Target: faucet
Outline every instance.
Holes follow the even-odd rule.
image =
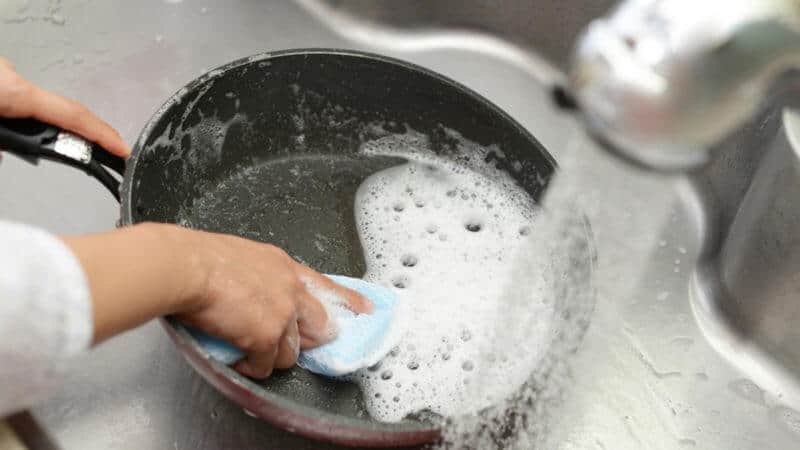
[[[796,112],[800,95],[797,71],[800,67],[800,0],[625,0],[607,16],[591,21],[577,40],[567,78],[568,90],[590,135],[608,151],[649,170],[678,172],[687,175],[701,234],[701,248],[690,283],[693,312],[710,343],[768,391],[777,392],[783,401],[800,408],[800,332],[796,331],[800,313],[796,292],[800,292],[800,201],[800,115]]]
[[[624,0],[608,15],[589,24],[577,41],[568,75],[569,89],[580,108],[587,129],[607,150],[641,166],[660,171],[686,171],[704,166],[713,156],[713,147],[759,111],[767,94],[780,91],[783,86],[781,75],[800,66],[800,0]]]

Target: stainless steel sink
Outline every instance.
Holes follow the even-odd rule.
[[[694,309],[700,325],[716,348],[768,390],[781,397],[781,401],[796,408],[800,403],[800,302],[797,297],[800,290],[800,210],[796,201],[800,188],[800,174],[798,170],[798,134],[800,123],[796,112],[779,104],[765,112],[719,146],[720,156],[711,166],[694,175],[693,179],[698,201],[696,213],[703,226],[703,246],[691,286]]]
[[[577,118],[558,110],[551,101],[552,84],[562,79],[568,51],[579,29],[613,3],[605,0],[470,1],[302,0],[297,3],[236,0],[225,3],[165,1],[11,1],[0,4],[1,54],[15,62],[20,71],[41,84],[81,99],[121,130],[131,143],[146,119],[169,94],[203,71],[236,58],[268,50],[295,47],[345,47],[385,53],[431,68],[467,85],[500,106],[535,135],[562,165],[580,174],[587,190],[581,193],[598,245],[598,302],[582,346],[569,362],[564,375],[567,387],[549,415],[545,448],[674,449],[784,449],[800,447],[800,404],[795,402],[800,359],[793,317],[800,314],[792,299],[797,286],[792,199],[796,184],[794,117],[773,108],[720,146],[719,157],[708,169],[688,176],[655,175],[637,170],[609,157],[587,138]],[[330,448],[269,427],[234,407],[190,370],[156,325],[151,324],[106,343],[82,359],[60,393],[33,411],[64,449],[149,448]],[[35,169],[7,157],[0,166],[0,209],[2,216],[39,224],[57,232],[81,232],[113,227],[117,207],[93,183],[65,169],[48,165]]]
[[[760,98],[759,114],[712,148],[713,159],[708,166],[671,177],[672,190],[657,176],[614,165],[596,153],[595,143],[581,140],[580,155],[567,155],[566,170],[598,177],[601,181],[585,184],[587,200],[583,200],[598,234],[600,261],[616,267],[598,275],[607,295],[623,298],[620,294],[639,296],[647,292],[635,289],[632,294],[623,287],[634,277],[653,289],[650,299],[639,300],[652,310],[676,290],[690,295],[671,300],[690,306],[703,340],[750,379],[729,382],[730,389],[774,407],[772,416],[796,431],[800,415],[790,408],[800,408],[800,250],[800,208],[797,201],[800,185],[798,162],[800,115],[794,112],[799,85],[790,76],[780,80],[781,94]],[[507,2],[466,1],[406,2],[343,0],[300,0],[307,9],[345,35],[355,39],[369,39],[391,48],[437,49],[457,47],[495,56],[526,71],[540,83],[539,92],[562,80],[577,32],[616,2],[569,1]],[[622,329],[635,348],[661,333],[649,327],[671,328],[683,316],[657,313],[648,318],[638,317]],[[670,239],[658,239],[662,245],[634,248],[629,241],[647,242],[647,236],[657,236],[660,214],[669,200],[664,191],[676,192],[678,208],[661,227],[669,234],[681,229],[677,254],[667,256]],[[685,371],[660,369],[664,356],[660,348],[657,356],[640,355],[643,362],[658,379],[684,378]],[[621,247],[626,247],[627,266],[611,256]],[[694,338],[676,336],[670,342],[679,345],[697,344]],[[694,373],[698,385],[706,381],[704,370]],[[676,274],[691,273],[689,283],[679,275],[668,277],[670,269]],[[730,443],[726,446],[752,448],[746,442]],[[612,189],[618,182],[623,185],[619,192]],[[636,218],[625,218],[625,210]],[[622,223],[630,219],[636,227]],[[613,272],[625,280],[614,280]],[[774,441],[768,446],[781,449]],[[678,441],[690,446],[691,440]]]

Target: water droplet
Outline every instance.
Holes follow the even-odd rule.
[[[416,370],[420,367],[419,366],[418,362],[414,361],[412,361],[407,364],[407,368],[410,370]]]
[[[391,370],[387,370],[381,373],[381,379],[384,380],[388,380],[392,378],[393,374]]]
[[[397,202],[399,203],[394,204],[393,209],[397,212],[401,212],[405,209],[405,205],[403,203]]]
[[[522,226],[519,230],[519,234],[523,236],[526,236],[530,234],[531,230],[529,226]]]
[[[683,349],[683,350],[687,350],[691,347],[694,342],[694,338],[688,337],[679,336],[672,339],[671,342],[674,345]]]
[[[733,381],[728,385],[730,389],[740,397],[752,402],[763,405],[765,404],[764,392],[760,387],[750,380],[742,378]]]
[[[474,367],[474,366],[473,362],[468,360],[462,363],[462,369],[466,371],[472,371]]]

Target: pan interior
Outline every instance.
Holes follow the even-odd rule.
[[[427,136],[431,150],[443,157],[457,152],[448,130],[455,130],[468,140],[502,150],[483,162],[507,171],[532,198],[538,199],[555,167],[546,150],[509,117],[470,91],[424,70],[382,58],[341,52],[311,51],[259,57],[235,62],[205,76],[181,91],[156,114],[137,144],[126,179],[123,222],[157,221],[177,223],[193,228],[233,234],[283,247],[293,257],[321,272],[360,276],[366,268],[353,213],[355,192],[363,180],[374,173],[405,162],[399,158],[359,154],[360,145],[387,134],[413,130]],[[352,383],[322,378],[295,367],[258,383],[263,390],[320,410],[358,420],[370,421],[358,388]]]
[[[233,234],[250,239],[273,244],[285,250],[297,260],[324,273],[334,273],[357,277],[364,273],[364,259],[354,220],[354,200],[356,191],[363,180],[374,173],[403,162],[398,158],[337,155],[303,155],[270,160],[251,166],[223,180],[195,200],[190,208],[185,209],[179,216],[179,223],[187,227]]]

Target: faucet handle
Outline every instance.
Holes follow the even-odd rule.
[[[756,112],[778,75],[800,63],[800,0],[626,0],[607,16],[592,22],[580,37],[575,48],[569,75],[570,90],[578,104],[590,132],[613,152],[639,164],[659,170],[688,170],[705,164],[710,158],[710,148]]]

